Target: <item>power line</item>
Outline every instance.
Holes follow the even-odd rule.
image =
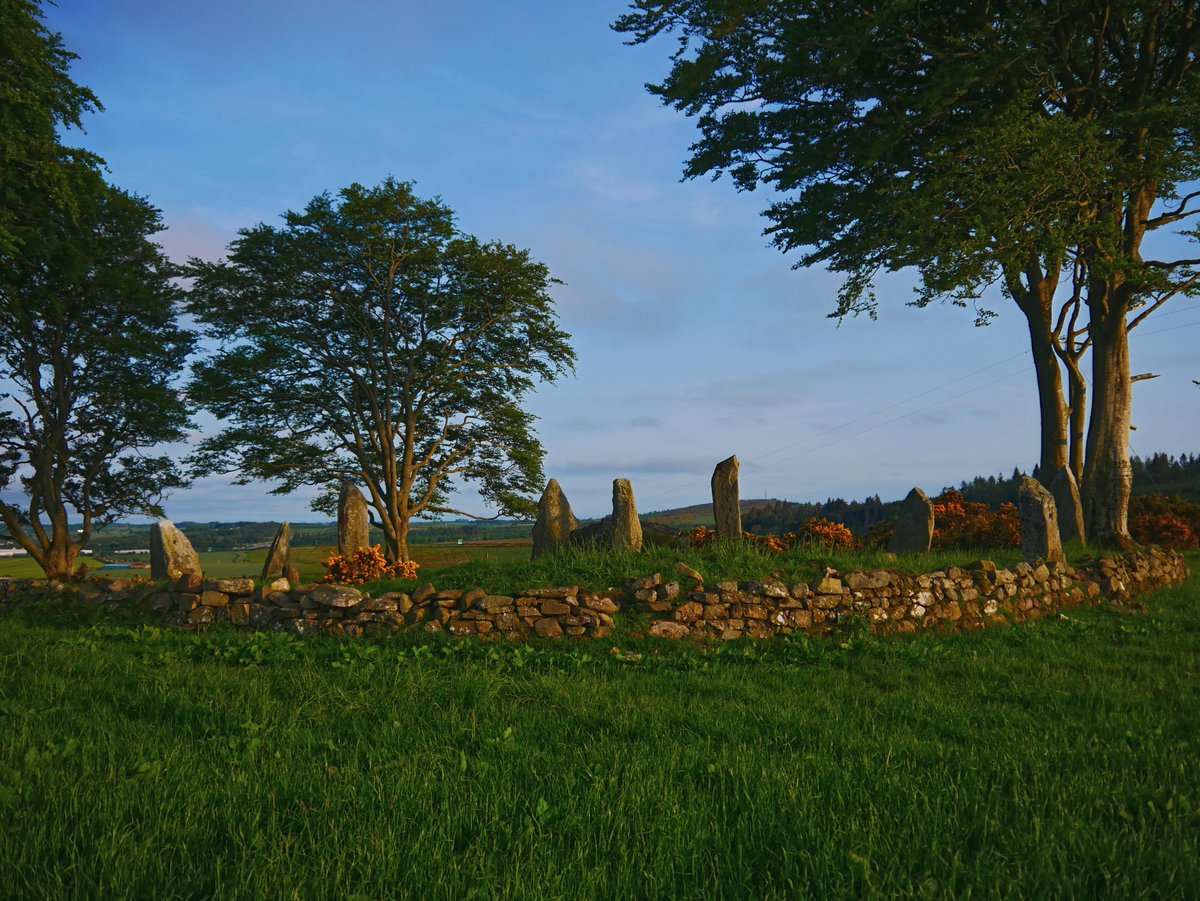
[[[1023,368],[984,384],[904,414],[882,423],[877,424],[819,446],[802,452],[763,467],[759,467],[753,470],[757,473],[781,464],[829,447],[847,440],[895,423],[953,400],[966,396],[1017,376],[1027,373],[1027,369]]]
[[[755,461],[747,461],[747,468],[758,474],[779,465],[897,422],[946,403],[1007,380],[1029,370],[1023,369],[886,421],[777,461],[763,465],[757,462],[827,436],[918,399],[997,367],[1020,357],[1029,356],[1030,351],[1023,351],[951,380],[833,427],[780,447],[758,456]],[[649,500],[660,502],[667,500],[703,482],[704,478],[700,477],[653,496]],[[1140,331],[1140,335],[1146,336],[1200,326],[1200,320],[1148,331]],[[1195,310],[1197,306],[1191,306],[1184,309],[1155,314],[1155,319]],[[1085,375],[1085,383],[1089,382]]]
[[[1022,351],[978,369],[838,425],[775,449],[757,457],[757,461],[762,460],[809,442],[822,438],[931,394],[1019,358],[1029,356],[1031,351]],[[807,453],[820,449],[918,413],[1012,377],[1025,369],[1002,378],[911,412],[905,415],[822,446],[765,466],[756,466],[755,472],[759,472]],[[703,482],[701,477],[652,496],[647,501],[663,502]]]
[[[1145,336],[1178,330],[1180,329],[1194,327],[1200,325],[1200,321],[1181,324],[1166,328],[1139,333],[1144,336]]]

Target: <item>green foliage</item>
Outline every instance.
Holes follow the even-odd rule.
[[[912,267],[920,275],[915,306],[941,301],[975,307],[977,325],[996,314],[978,305],[985,289],[998,283],[1027,319],[1042,422],[1040,466],[1050,472],[1082,462],[1084,516],[1088,535],[1100,544],[1127,544],[1129,388],[1128,331],[1171,298],[1200,293],[1200,259],[1176,251],[1182,242],[1153,242],[1170,250],[1167,260],[1143,257],[1146,235],[1173,226],[1193,241],[1200,233],[1181,224],[1200,213],[1200,191],[1189,190],[1200,175],[1200,33],[1192,0],[1030,0],[991,5],[880,0],[853,7],[810,0],[637,0],[615,26],[638,44],[672,32],[680,37],[671,72],[649,91],[698,120],[700,134],[684,171],[688,177],[729,174],[739,190],[767,186],[776,191],[767,231],[782,251],[801,251],[798,265],[822,264],[843,277],[834,316],[876,312],[875,284],[880,274]],[[1078,363],[1085,352],[1092,353],[1091,406],[1086,452],[1081,448],[1088,389]],[[1070,375],[1070,417],[1062,388],[1062,364]],[[1055,300],[1061,282],[1071,288],[1061,304]]]
[[[191,262],[195,281],[189,307],[223,349],[194,368],[193,396],[232,425],[202,443],[194,461],[199,472],[237,471],[242,479],[277,481],[276,494],[315,484],[324,490],[314,507],[331,513],[342,479],[366,484],[391,558],[406,555],[406,532],[410,517],[448,512],[448,493],[459,479],[469,480],[504,514],[531,512],[530,494],[541,487],[543,451],[521,402],[538,382],[553,382],[575,362],[566,334],[556,327],[547,269],[513,246],[480,241],[457,230],[450,210],[439,201],[416,198],[410,184],[389,179],[373,189],[357,185],[315,198],[302,213],[286,212],[284,228],[261,225],[241,231],[225,263]]]
[[[203,635],[102,623],[87,629],[44,616],[0,619],[0,833],[22,839],[0,843],[0,893],[7,897],[481,897],[578,898],[649,897],[1194,897],[1200,887],[1200,604],[1200,578],[1152,596],[1146,616],[1129,617],[1099,607],[1004,629],[888,640],[849,635],[837,641],[730,642],[711,649],[624,638],[609,642],[339,641],[217,629]]]
[[[193,344],[193,335],[176,324],[175,305],[180,293],[172,281],[178,273],[150,238],[162,228],[159,212],[143,200],[89,177],[80,181],[89,191],[76,193],[77,210],[52,207],[0,273],[0,375],[15,406],[0,414],[0,488],[18,485],[26,501],[0,501],[0,514],[10,536],[59,577],[67,575],[78,548],[86,544],[95,528],[130,514],[161,516],[160,498],[184,482],[170,458],[147,453],[155,444],[182,439],[189,424],[185,405],[172,384]],[[82,518],[78,541],[67,529],[71,512]]]
[[[59,127],[80,127],[83,114],[102,108],[93,92],[72,82],[67,70],[76,55],[65,49],[60,35],[47,32],[41,20],[41,0],[3,0],[0,4],[0,263],[6,265],[10,254],[15,253],[28,238],[39,231],[42,211],[48,203],[74,214],[78,211],[78,177],[95,172],[103,162],[90,152],[61,145],[58,132]]]
[[[649,89],[667,104],[697,117],[701,136],[685,169],[687,176],[728,173],[741,190],[767,184],[782,196],[766,210],[775,241],[783,250],[804,249],[801,264],[823,263],[845,275],[837,315],[873,309],[876,274],[913,265],[922,275],[917,304],[944,298],[966,305],[993,281],[1021,291],[1034,288],[1040,276],[1017,288],[1033,267],[1053,276],[1075,248],[1104,248],[1086,259],[1093,277],[1103,281],[1119,270],[1149,290],[1162,287],[1166,269],[1145,266],[1125,240],[1122,209],[1142,189],[1153,199],[1173,197],[1177,186],[1200,175],[1200,71],[1194,62],[1200,41],[1191,4],[1180,0],[1131,0],[1115,7],[1090,0],[996,6],[883,0],[853,10],[812,0],[761,3],[750,0],[639,2],[614,25],[638,44],[670,32],[680,36],[670,75]]]

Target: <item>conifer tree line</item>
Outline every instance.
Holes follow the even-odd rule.
[[[389,560],[406,561],[411,518],[454,512],[454,488],[469,483],[502,515],[530,515],[545,454],[524,403],[532,390],[572,372],[576,356],[553,308],[554,277],[527,250],[467,234],[445,203],[396,178],[322,193],[275,224],[242,228],[220,262],[171,262],[154,241],[164,222],[149,200],[106,180],[102,160],[70,139],[101,100],[69,75],[74,54],[44,24],[41,0],[0,0],[0,466],[0,524],[53,578],[69,578],[94,531],[131,514],[161,516],[163,497],[199,476],[218,473],[271,483],[273,493],[316,490],[316,508],[329,512],[344,481],[364,489]],[[845,277],[834,315],[874,312],[879,274],[910,267],[920,274],[917,306],[947,300],[990,320],[983,292],[997,285],[1028,322],[1042,420],[1039,472],[1070,468],[1081,481],[1090,537],[1106,545],[1128,543],[1128,507],[1135,469],[1127,444],[1134,389],[1128,335],[1165,303],[1200,292],[1200,254],[1153,258],[1145,241],[1165,229],[1195,240],[1200,178],[1200,20],[1193,0],[1029,0],[996,6],[884,0],[850,6],[805,0],[636,0],[614,26],[637,43],[672,33],[681,39],[668,76],[650,89],[669,105],[700,118],[686,176],[728,174],[740,189],[768,186],[778,194],[766,212],[774,243]],[[194,413],[204,408],[223,422],[182,464],[161,448],[195,436]]]
[[[755,534],[778,534],[797,531],[803,522],[816,518],[826,519],[845,525],[857,535],[867,535],[875,525],[895,519],[902,501],[885,502],[876,494],[861,501],[832,498],[816,503],[798,503],[779,500],[756,504],[743,513],[743,528]],[[1161,496],[1200,506],[1200,454],[1181,453],[1178,457],[1161,451],[1145,458],[1134,456],[1130,459],[1133,478],[1131,506],[1141,497]],[[1017,504],[1022,477],[1028,474],[1040,479],[1042,474],[1036,465],[1027,473],[1017,466],[1008,477],[1002,473],[965,480],[955,489],[965,501],[984,504],[996,511],[1003,504]]]
[[[997,285],[1026,319],[1038,387],[1041,427],[1040,470],[1051,475],[1068,466],[1081,484],[1088,535],[1102,543],[1129,543],[1127,515],[1132,478],[1128,441],[1134,382],[1151,374],[1130,371],[1129,334],[1164,304],[1200,289],[1200,252],[1154,257],[1147,239],[1171,231],[1196,241],[1200,167],[1200,15],[1194,0],[1021,0],[1000,5],[880,0],[845,5],[803,0],[637,0],[613,26],[639,44],[670,34],[677,39],[668,76],[647,88],[666,104],[696,118],[700,135],[683,170],[687,177],[728,175],[739,189],[771,188],[767,233],[783,251],[800,251],[800,265],[822,264],[844,277],[834,316],[876,312],[875,284],[881,274],[911,267],[920,277],[914,305],[945,301],[974,309],[980,325],[996,314],[983,303],[984,290]]]

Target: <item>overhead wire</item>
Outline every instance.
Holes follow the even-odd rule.
[[[883,414],[916,400],[1020,358],[1029,356],[1031,351],[1022,351],[950,380],[825,430],[757,456],[754,461],[748,461],[748,465],[755,466],[755,471],[759,472],[798,457],[883,426],[955,399],[1027,371],[1023,369],[986,384],[911,412],[895,419],[869,428],[786,459],[761,466],[757,462],[812,441],[828,436],[876,416]],[[703,482],[705,478],[701,477],[648,497],[648,501],[660,502],[669,499]]]

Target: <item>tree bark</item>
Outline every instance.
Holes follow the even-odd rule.
[[[1085,436],[1087,425],[1087,401],[1088,389],[1077,359],[1068,366],[1068,411],[1069,433],[1069,465],[1078,485],[1083,485],[1085,450]]]
[[[1054,296],[1057,285],[1057,269],[1052,276],[1032,271],[1026,275],[1027,282],[1031,287],[1027,290],[1015,289],[1014,281],[1010,281],[1010,291],[1026,318],[1031,342],[1031,351],[1037,380],[1040,422],[1039,472],[1045,480],[1068,464],[1068,433],[1067,406],[1064,399],[1061,370],[1053,339],[1054,323]]]
[[[1128,530],[1128,507],[1132,484],[1132,470],[1129,454],[1129,435],[1131,419],[1131,386],[1128,336],[1125,320],[1125,304],[1114,297],[1114,304],[1096,304],[1092,309],[1092,382],[1093,398],[1088,430],[1082,497],[1086,532],[1090,541],[1102,546],[1130,547],[1132,543]]]

